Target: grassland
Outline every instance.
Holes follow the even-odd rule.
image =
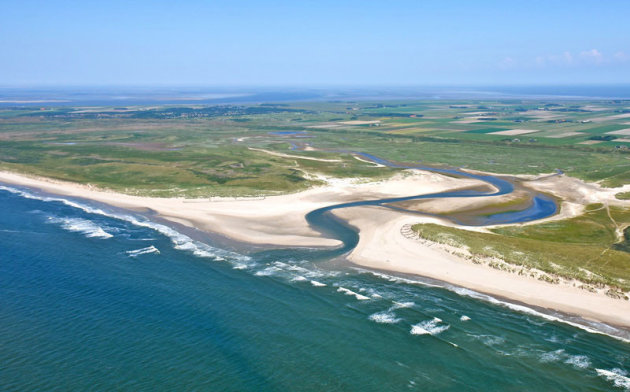
[[[495,257],[511,264],[533,268],[566,278],[575,279],[595,285],[607,284],[625,291],[630,291],[630,255],[628,251],[630,243],[630,232],[626,229],[623,240],[619,241],[618,229],[630,225],[630,210],[598,204],[588,205],[586,213],[575,218],[533,225],[507,227],[494,229],[489,233],[475,232],[430,224],[415,225],[413,229],[422,237],[428,240],[468,248],[471,254],[477,257]]]
[[[0,168],[87,183],[129,193],[163,196],[251,195],[293,192],[319,183],[313,174],[342,177],[380,178],[391,174],[393,169],[381,168],[354,159],[348,151],[362,151],[398,161],[461,167],[500,173],[529,174],[544,173],[560,169],[571,175],[613,187],[630,181],[630,139],[612,132],[628,128],[630,101],[514,101],[440,101],[322,102],[254,105],[130,107],[126,108],[14,107],[0,109]],[[256,148],[325,159],[320,161],[273,156],[249,148]],[[513,129],[537,130],[524,135],[508,136],[494,133]]]

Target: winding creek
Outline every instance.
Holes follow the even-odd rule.
[[[371,162],[389,167],[401,169],[415,169],[479,180],[493,186],[496,190],[490,192],[468,189],[410,196],[342,203],[317,209],[306,215],[306,219],[310,225],[325,236],[343,241],[343,246],[335,251],[340,255],[351,250],[357,245],[359,238],[358,231],[342,220],[334,216],[331,212],[339,209],[362,206],[382,206],[403,212],[424,215],[429,214],[397,207],[391,204],[412,200],[440,198],[456,198],[464,197],[468,198],[498,196],[513,193],[514,185],[509,181],[496,176],[475,174],[455,169],[435,168],[426,166],[395,163],[371,154],[356,152],[349,152]],[[511,224],[527,222],[545,218],[557,213],[558,207],[553,199],[543,194],[535,194],[530,205],[522,210],[502,212],[476,218],[477,226],[486,226],[502,224]]]

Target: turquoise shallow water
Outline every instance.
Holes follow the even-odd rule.
[[[630,343],[604,335],[592,333],[525,308],[521,308],[466,290],[354,269],[315,250],[256,251],[245,249],[229,251],[213,245],[212,240],[201,242],[139,216],[83,202],[67,201],[0,187],[0,390],[233,390],[237,391],[404,390],[515,390],[601,391],[630,389]],[[624,333],[599,325],[590,325],[615,333]]]

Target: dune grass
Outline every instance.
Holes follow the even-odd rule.
[[[575,279],[592,284],[606,284],[626,291],[630,291],[630,253],[628,253],[629,231],[621,241],[617,235],[618,228],[630,226],[630,210],[610,207],[610,217],[606,207],[600,204],[588,205],[588,211],[581,216],[569,219],[532,225],[516,226],[495,229],[490,233],[482,233],[430,224],[419,224],[412,227],[423,238],[433,241],[467,247],[473,255],[484,257],[497,257],[511,264],[530,267],[571,279]]]

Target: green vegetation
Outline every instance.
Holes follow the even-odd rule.
[[[616,198],[620,200],[630,200],[630,192],[620,192],[615,195]]]
[[[475,257],[496,257],[508,263],[537,269],[566,278],[576,279],[593,284],[606,284],[626,291],[630,291],[630,245],[630,231],[626,229],[621,243],[617,235],[618,229],[630,226],[630,210],[613,207],[607,208],[600,204],[588,205],[586,214],[575,218],[544,223],[535,225],[515,226],[493,229],[491,233],[482,233],[430,224],[417,224],[412,228],[422,237],[432,241],[467,247]]]
[[[396,161],[463,167],[492,172],[522,174],[549,173],[558,168],[571,175],[613,187],[630,182],[630,141],[621,134],[609,134],[629,127],[624,112],[630,103],[626,101],[561,102],[511,100],[507,101],[451,101],[319,102],[286,104],[136,107],[50,108],[14,107],[0,109],[0,168],[92,184],[125,192],[165,196],[253,195],[292,192],[318,184],[313,174],[343,177],[361,177],[380,178],[395,171],[355,160],[347,151],[362,151]],[[275,156],[248,148],[260,148],[293,155],[340,161],[336,163]],[[518,134],[496,133],[521,128],[532,132]]]

